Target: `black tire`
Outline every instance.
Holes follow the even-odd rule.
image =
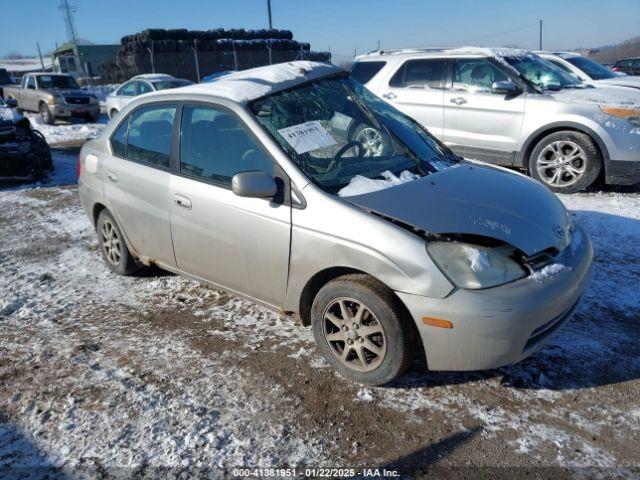
[[[602,156],[594,140],[586,134],[575,131],[567,130],[552,133],[543,138],[533,149],[529,159],[528,170],[531,177],[539,181],[556,193],[574,193],[586,189],[595,182],[602,168]],[[567,163],[559,166],[548,163],[556,161]],[[578,152],[575,159],[570,161],[574,152]]]
[[[56,122],[47,104],[45,103],[41,103],[39,107],[39,112],[42,119],[43,123],[48,125],[52,125]]]
[[[125,276],[133,274],[139,270],[139,266],[129,251],[120,228],[114,218],[107,209],[103,209],[99,214],[96,226],[100,248],[103,258],[108,267],[117,274]],[[118,254],[116,259],[116,255],[111,250],[107,244],[110,240],[110,246],[116,249]],[[117,240],[117,244],[113,241],[115,237],[110,237],[109,231],[115,233]]]
[[[362,123],[353,128],[349,136],[350,141],[360,141],[365,146],[365,154],[362,156],[385,156],[390,155],[393,149],[387,135],[372,126]],[[369,153],[374,151],[375,148],[375,154]],[[370,139],[371,143],[367,143]]]
[[[312,328],[317,346],[329,363],[344,376],[361,384],[374,385],[386,384],[398,378],[405,372],[412,362],[414,349],[413,330],[400,302],[386,286],[368,275],[360,274],[353,274],[336,278],[322,287],[313,301],[311,313]],[[359,321],[356,315],[350,316],[347,323],[353,322],[345,332],[344,325],[338,328],[332,321],[325,318],[333,312],[342,312],[341,301],[351,314],[359,311],[358,305],[365,306],[365,312]],[[373,359],[368,367],[361,361],[359,350],[366,349],[370,342],[377,342],[373,345],[385,353],[376,356],[371,349],[365,354]],[[382,333],[370,333],[361,337],[359,333],[366,330],[379,329]],[[344,361],[339,358],[341,343],[343,355],[345,347],[349,349]],[[345,340],[329,340],[326,335],[330,337],[337,335],[345,335]],[[330,310],[338,304],[337,310]],[[326,332],[331,328],[334,332]]]

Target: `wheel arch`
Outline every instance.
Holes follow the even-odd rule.
[[[602,157],[603,163],[603,172],[606,172],[609,161],[609,155],[608,150],[604,142],[598,134],[590,128],[575,122],[555,122],[544,126],[533,132],[527,139],[520,150],[516,155],[515,166],[525,168],[528,172],[529,166],[529,159],[532,152],[536,145],[545,137],[550,134],[561,131],[568,130],[579,132],[588,135],[595,143]]]
[[[103,204],[99,202],[97,202],[93,205],[92,210],[92,220],[94,227],[97,225],[97,221],[100,214],[103,210],[107,209],[107,207]]]

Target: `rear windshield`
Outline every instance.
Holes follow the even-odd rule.
[[[354,63],[350,71],[351,77],[360,83],[363,84],[367,83],[370,80],[383,68],[386,62],[382,61],[372,61],[368,62],[358,62]]]
[[[167,80],[163,81],[157,81],[153,83],[157,91],[158,90],[171,89],[186,86],[192,84],[192,82],[187,80]]]
[[[574,65],[587,74],[591,79],[596,80],[616,78],[617,76],[612,70],[594,61],[584,57],[571,57],[565,59],[570,63]]]

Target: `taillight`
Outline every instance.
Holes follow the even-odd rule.
[[[615,72],[619,72],[620,71],[619,67],[613,66],[615,67],[610,68]]]
[[[81,173],[82,168],[81,165],[81,155],[79,154],[77,162],[77,177],[79,180]]]

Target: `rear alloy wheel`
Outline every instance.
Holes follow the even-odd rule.
[[[123,235],[112,215],[105,209],[100,212],[96,226],[98,235],[99,242],[103,258],[111,270],[121,275],[129,275],[137,271],[139,268],[129,251],[124,239]]]
[[[529,168],[531,176],[544,184],[553,191],[557,193],[573,193],[587,188],[596,180],[601,168],[601,155],[592,139],[585,134],[573,131],[565,131],[551,134],[540,141],[533,150],[530,160]]]
[[[403,374],[410,364],[413,356],[412,345],[412,331],[398,300],[389,289],[376,280],[366,275],[357,274],[340,277],[326,284],[318,293],[313,303],[311,315],[314,336],[319,349],[331,365],[346,377],[363,384],[380,385],[391,382]]]

